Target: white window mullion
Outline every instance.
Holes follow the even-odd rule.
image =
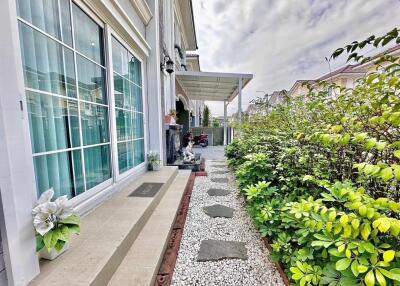
[[[87,188],[86,183],[86,177],[85,162],[83,144],[83,132],[81,118],[81,109],[79,89],[78,71],[77,68],[77,55],[75,51],[75,46],[74,25],[74,20],[72,8],[72,3],[70,2],[69,8],[70,6],[71,23],[72,44],[74,49],[73,56],[74,62],[75,82],[75,86],[77,93],[77,97],[78,101],[77,104],[79,123],[78,121],[79,126],[80,148],[81,159],[82,165],[82,171],[83,177],[84,191],[86,192]]]
[[[106,38],[105,50],[106,60],[108,68],[107,71],[107,82],[109,106],[109,116],[110,126],[109,124],[111,147],[111,161],[112,173],[113,181],[116,182],[119,175],[118,160],[118,149],[117,138],[116,115],[115,103],[114,86],[114,73],[113,69],[112,48],[112,38],[111,31],[109,25],[105,25],[105,40]]]

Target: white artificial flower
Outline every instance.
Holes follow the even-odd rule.
[[[72,206],[69,201],[67,196],[62,196],[58,198],[53,202],[50,202],[54,195],[53,187],[42,194],[38,200],[35,206],[32,210],[33,220],[33,224],[35,229],[39,234],[43,236],[56,226],[59,221],[67,218],[73,214],[73,210]]]
[[[54,195],[54,190],[55,189],[51,188],[50,189],[41,194],[41,195],[37,201],[36,204],[37,206],[44,203],[49,202],[50,202]]]
[[[47,202],[38,206],[34,209],[36,213],[34,216],[33,223],[35,229],[39,234],[43,236],[54,227],[54,224],[57,220],[56,212],[57,210],[57,205],[53,202]]]
[[[61,196],[55,200],[55,203],[57,206],[56,216],[60,218],[61,220],[66,218],[72,215],[73,213],[73,209],[67,197],[68,196]]]

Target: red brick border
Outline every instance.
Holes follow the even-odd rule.
[[[282,264],[278,262],[274,262],[275,265],[283,281],[286,286],[290,286],[290,282],[287,276],[284,271],[284,268]],[[272,243],[266,238],[263,238],[264,245],[266,246],[270,253],[272,253],[272,248],[270,244]]]
[[[187,183],[184,194],[181,201],[177,216],[175,219],[174,225],[170,234],[168,244],[164,254],[163,260],[158,271],[158,272],[154,286],[167,286],[171,285],[174,270],[179,250],[187,215],[189,207],[190,200],[196,176],[202,175],[203,173],[208,174],[205,172],[192,172]],[[201,173],[199,175],[196,173]]]

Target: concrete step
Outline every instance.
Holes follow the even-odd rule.
[[[29,285],[51,286],[107,285],[116,270],[121,263],[159,203],[178,175],[177,167],[163,167],[159,172],[147,172],[116,194],[82,219],[81,224],[81,235],[73,237],[68,251],[53,261],[41,261],[41,273]],[[162,188],[152,197],[134,197],[128,196],[139,186],[144,182],[163,183]]]
[[[109,282],[108,286],[146,286],[153,285],[159,268],[163,258],[164,253],[168,243],[170,233],[172,229],[178,210],[181,201],[191,173],[189,170],[179,170],[179,173],[154,211],[136,240],[128,252],[126,256]]]

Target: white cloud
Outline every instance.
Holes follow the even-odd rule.
[[[254,78],[244,91],[243,105],[245,110],[250,100],[260,95],[256,90],[263,90],[269,93],[275,90],[289,89],[296,79],[313,79],[330,71],[326,59],[335,49],[355,40],[361,40],[372,34],[379,35],[385,33],[398,25],[398,17],[400,10],[400,0],[247,0],[193,0],[196,27],[201,65],[203,71],[254,73]],[[223,105],[216,103],[208,103],[214,116],[223,115]],[[237,107],[233,101],[228,108],[230,113],[236,112]],[[333,69],[344,64],[342,59],[331,64]]]

